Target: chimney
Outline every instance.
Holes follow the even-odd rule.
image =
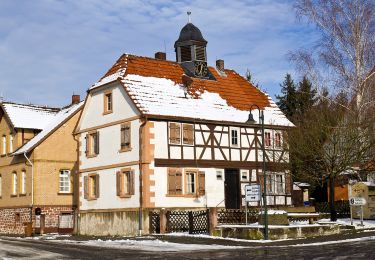
[[[224,60],[220,59],[216,60],[216,67],[218,70],[223,72],[224,70]]]
[[[73,94],[72,97],[72,104],[78,104],[80,101],[80,95],[77,95]]]
[[[166,60],[166,53],[164,52],[156,52],[155,55],[155,59],[162,60]]]

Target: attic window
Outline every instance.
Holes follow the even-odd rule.
[[[196,60],[200,60],[203,61],[207,60],[205,58],[205,47],[203,46],[195,46],[195,56]]]
[[[181,46],[180,48],[180,52],[181,62],[190,61],[191,61],[191,47],[189,46]]]

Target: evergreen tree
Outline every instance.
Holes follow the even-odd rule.
[[[288,119],[292,120],[292,119],[296,112],[298,103],[297,100],[297,94],[296,87],[292,78],[290,74],[288,73],[287,73],[284,81],[281,85],[280,83],[281,89],[281,95],[276,95],[277,102],[276,102],[279,107],[287,117]]]
[[[315,89],[314,90],[311,83],[306,76],[304,76],[302,80],[303,81],[300,81],[298,85],[296,99],[297,97],[297,110],[299,115],[302,116],[309,110],[313,107],[317,100],[316,95],[317,93]]]

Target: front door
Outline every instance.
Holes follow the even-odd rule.
[[[225,189],[225,207],[228,209],[240,209],[241,204],[240,203],[240,198],[241,200],[240,194],[239,171],[239,169],[225,169],[225,183],[224,181]]]

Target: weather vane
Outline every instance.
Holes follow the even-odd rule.
[[[187,11],[188,19],[188,23],[191,23],[191,11]]]

